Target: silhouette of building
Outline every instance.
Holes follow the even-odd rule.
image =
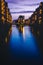
[[[20,15],[18,19],[18,23],[25,23],[25,17],[21,15]]]
[[[34,32],[39,34],[43,34],[43,28],[42,30],[43,26],[43,2],[40,2],[40,4],[38,8],[34,11],[32,15],[29,19],[30,19],[30,24],[34,30]]]
[[[43,20],[43,2],[40,2],[40,3],[39,7],[35,10],[30,18],[30,23],[36,23],[34,22],[41,24]]]
[[[12,17],[9,9],[8,6],[7,2],[4,0],[0,0],[0,42],[1,40],[3,44],[3,38],[5,42],[6,41],[7,43],[7,38],[10,34],[12,27]],[[7,37],[7,35],[8,35],[8,36]]]
[[[11,23],[12,23],[12,17],[9,9],[8,6],[7,2],[4,0],[0,0],[0,21],[4,23],[5,21]]]

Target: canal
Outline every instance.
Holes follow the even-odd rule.
[[[26,65],[27,65],[27,63],[30,63],[30,64],[37,64],[37,63],[39,64],[42,63],[43,60],[42,55],[39,46],[38,46],[38,43],[36,38],[31,31],[29,26],[25,26],[23,27],[23,32],[22,33],[21,32],[19,32],[18,28],[15,26],[14,25],[12,26],[12,32],[11,32],[10,40],[9,40],[9,43],[7,47],[0,48],[1,52],[0,54],[1,55],[1,59],[6,61],[7,60],[7,62],[10,62],[11,63],[12,62],[12,63],[15,63],[16,62],[17,63],[18,62],[18,63],[21,62],[21,63],[26,63]],[[28,62],[26,63],[26,62]],[[3,59],[2,58],[3,58]]]

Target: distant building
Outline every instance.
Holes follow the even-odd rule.
[[[18,23],[24,23],[25,21],[25,17],[21,15],[20,15],[18,19]]]

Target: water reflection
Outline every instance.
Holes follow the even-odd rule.
[[[2,49],[0,48],[1,51],[0,51],[0,57],[2,60],[5,60],[5,61],[8,60],[7,62],[9,62],[10,61],[10,64],[11,62],[13,63],[14,61],[19,61],[20,62],[20,61],[22,62],[22,61],[28,61],[28,64],[29,62],[34,62],[35,64],[34,65],[36,64],[37,65],[37,64],[36,64],[38,62],[40,64],[41,61],[42,61],[42,57],[40,52],[38,46],[37,46],[37,42],[36,39],[30,30],[30,27],[26,26],[23,27],[23,32],[22,33],[21,32],[19,32],[19,29],[16,26],[12,26],[12,32],[10,38],[9,38],[10,39],[8,42],[9,42],[8,45],[5,46],[4,47],[2,46]],[[3,59],[2,58],[3,58]],[[34,62],[35,61],[35,62]],[[17,63],[17,62],[16,62]],[[25,62],[24,62],[25,63]],[[36,63],[35,63],[36,62]],[[32,65],[32,64],[31,65]]]
[[[20,33],[17,27],[15,26],[12,27],[12,32],[10,40],[10,50],[13,50],[11,52],[15,54],[15,55],[21,58],[22,57],[35,56],[39,56],[40,52],[39,53],[39,48],[38,48],[36,39],[35,38],[31,32],[30,31],[30,27],[27,26],[23,27],[23,33]],[[18,55],[19,55],[20,56],[18,56]]]

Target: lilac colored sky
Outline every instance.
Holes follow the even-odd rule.
[[[8,2],[8,5],[10,9],[10,12],[11,12],[12,16],[13,19],[17,19],[19,15],[24,15],[25,16],[25,18],[29,18],[33,12],[32,11],[35,11],[36,8],[39,6],[39,3],[42,1],[43,2],[43,0],[6,0]],[[23,12],[26,11],[26,13]],[[27,11],[29,11],[28,13]],[[31,12],[30,12],[31,11]],[[16,12],[16,13],[15,12]],[[22,12],[22,13],[21,13]]]

